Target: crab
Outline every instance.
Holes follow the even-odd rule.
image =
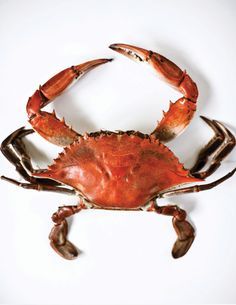
[[[4,176],[0,178],[26,189],[64,193],[79,196],[78,204],[71,206],[60,206],[52,216],[54,224],[49,236],[50,244],[57,253],[64,258],[70,260],[78,256],[79,250],[67,239],[68,231],[67,218],[85,209],[100,209],[146,211],[164,215],[171,216],[174,229],[177,235],[172,251],[172,257],[179,258],[186,254],[193,242],[195,237],[194,228],[187,219],[187,213],[176,205],[159,206],[156,200],[175,195],[203,191],[213,188],[232,176],[235,172],[236,168],[219,179],[207,184],[200,184],[220,166],[221,162],[231,151],[235,145],[235,137],[221,122],[204,117],[200,117],[214,130],[214,136],[200,152],[193,167],[187,170],[170,149],[164,144],[177,136],[188,126],[195,112],[198,93],[197,86],[188,74],[171,61],[160,54],[138,47],[126,44],[111,44],[110,48],[138,62],[145,62],[152,66],[160,77],[184,95],[174,103],[170,103],[169,109],[151,134],[145,134],[141,132],[132,130],[126,131],[98,131],[82,135],[67,126],[64,120],[58,119],[54,111],[50,113],[41,110],[68,87],[74,79],[78,79],[87,72],[94,68],[111,61],[113,59],[97,59],[65,69],[54,76],[43,85],[39,87],[29,99],[26,107],[30,124],[33,129],[19,128],[11,134],[2,142],[1,151],[10,162],[15,165],[17,171],[26,181],[22,182]],[[35,131],[49,142],[65,148],[47,169],[34,169],[22,138]],[[193,185],[181,187],[188,183]]]

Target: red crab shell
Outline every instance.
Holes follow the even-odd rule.
[[[47,170],[44,171],[37,176],[56,180],[72,187],[77,190],[89,201],[98,206],[105,208],[116,208],[129,209],[141,207],[156,195],[164,190],[180,184],[194,182],[202,180],[190,176],[189,171],[185,169],[178,159],[168,148],[153,137],[132,131],[129,132],[102,132],[86,135],[65,148],[63,153],[60,153],[58,158],[54,160],[54,164],[50,165]]]

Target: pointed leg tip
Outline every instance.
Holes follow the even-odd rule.
[[[200,114],[200,118],[206,122],[211,122],[211,120],[205,116],[201,115]]]
[[[216,125],[221,128],[221,130],[228,132],[229,130],[223,125],[225,124],[223,124],[217,120],[216,121],[215,119],[211,121]]]
[[[205,121],[208,125],[212,127],[214,126],[215,127],[219,127],[217,126],[222,125],[221,123],[216,120],[208,118],[208,117],[201,115],[200,114],[200,118]]]
[[[236,171],[236,168],[234,168],[231,172],[232,175],[234,175]]]
[[[20,185],[20,183],[14,179],[7,177],[3,175],[1,175],[0,179],[11,183],[15,185]]]
[[[14,180],[3,175],[1,175],[0,178],[2,180],[10,182],[14,181]]]
[[[23,137],[30,134],[34,133],[36,131],[33,129],[27,129],[23,128],[20,136]]]
[[[215,132],[219,133],[222,128],[222,124],[217,121],[218,120],[213,120],[208,118],[204,116],[200,116],[201,118],[202,119],[203,119],[205,123],[209,125]],[[221,132],[222,134],[222,131]]]
[[[23,126],[19,128],[15,131],[21,131],[25,129],[25,126]]]
[[[24,125],[23,127],[21,127],[14,132],[9,136],[11,136],[11,140],[12,139],[19,137],[21,138],[27,135],[36,132],[32,129],[26,129]]]

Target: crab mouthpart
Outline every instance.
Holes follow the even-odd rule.
[[[133,60],[140,62],[145,62],[149,60],[152,54],[152,52],[144,49],[142,48],[137,47],[125,44],[113,44],[109,46],[109,48],[122,54]]]

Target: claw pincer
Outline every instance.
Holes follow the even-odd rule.
[[[57,119],[55,112],[51,113],[46,112],[40,110],[48,104],[53,101],[53,99],[59,95],[71,84],[74,79],[78,79],[87,72],[92,69],[100,65],[111,61],[111,59],[97,59],[95,60],[89,61],[82,64],[65,69],[62,71],[55,75],[37,90],[35,92],[29,99],[26,108],[29,118],[29,122],[36,131],[43,137],[47,140],[54,144],[61,146],[66,146],[74,142],[80,135],[66,125],[64,120]]]
[[[129,58],[139,62],[147,62],[157,73],[161,78],[183,94],[183,97],[179,99],[174,103],[170,103],[169,111],[164,114],[164,116],[152,133],[153,136],[164,142],[169,141],[182,132],[183,132],[190,122],[196,109],[196,103],[198,95],[198,90],[196,85],[188,74],[167,58],[159,54],[142,48],[124,44],[111,44],[110,48],[128,57]]]

